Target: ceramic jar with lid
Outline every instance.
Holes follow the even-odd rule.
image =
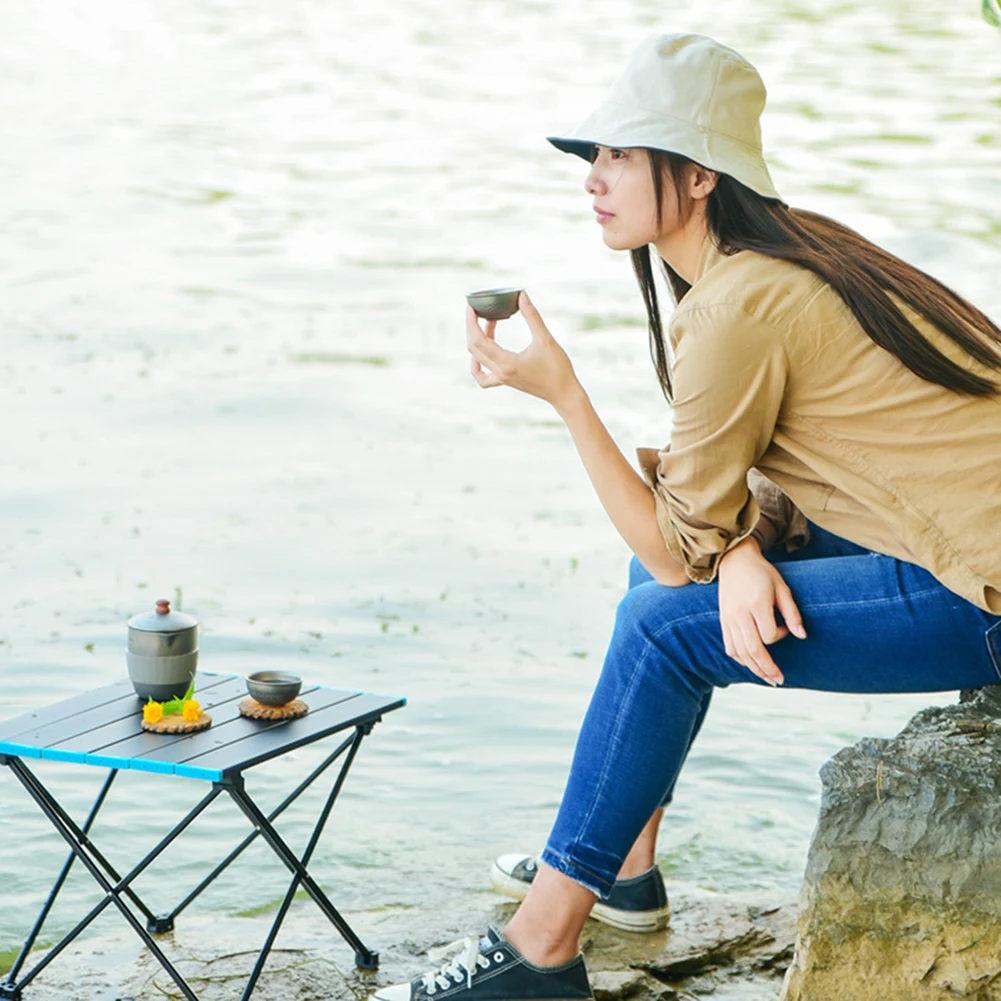
[[[164,701],[183,696],[195,674],[198,658],[198,622],[193,616],[170,609],[169,600],[159,599],[153,611],[135,616],[128,620],[128,644],[126,653],[129,675],[139,698]]]

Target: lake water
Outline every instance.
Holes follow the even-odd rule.
[[[51,0],[0,4],[0,441],[0,718],[114,680],[124,673],[125,620],[166,595],[202,621],[201,667],[226,673],[285,666],[318,683],[408,696],[409,706],[385,719],[362,750],[313,868],[346,910],[385,904],[433,908],[486,889],[493,854],[543,846],[626,576],[627,553],[602,513],[563,429],[543,403],[502,390],[484,394],[467,375],[462,294],[473,287],[527,285],[623,449],[665,443],[670,422],[648,362],[643,314],[627,258],[604,249],[582,186],[585,165],[550,149],[543,135],[575,125],[602,93],[637,40],[658,30],[710,32],[754,61],[770,89],[764,140],[777,186],[789,202],[843,219],[1001,316],[1001,34],[981,19],[978,3],[905,2],[562,0],[335,0]],[[721,692],[682,778],[660,840],[661,863],[671,878],[722,890],[796,890],[819,801],[818,767],[847,742],[896,732],[917,708],[949,697],[860,698],[743,689]],[[10,774],[0,774],[0,952],[21,941],[63,848]],[[122,775],[97,831],[124,868],[201,792],[197,782]],[[222,801],[195,826],[161,882],[191,887],[219,842],[246,827]],[[246,867],[204,897],[204,907],[241,913],[281,896],[285,881],[250,879]],[[101,778],[94,769],[38,765],[39,774],[80,815]],[[320,750],[310,747],[251,776],[263,802],[275,802]],[[54,929],[70,927],[94,898],[78,872],[53,916]],[[306,835],[307,805],[284,823],[294,845]],[[515,319],[507,342],[525,338]]]

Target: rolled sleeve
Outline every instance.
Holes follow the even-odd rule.
[[[658,524],[670,554],[685,566],[689,578],[701,584],[714,581],[721,556],[751,532],[759,520],[760,506],[748,484],[748,474],[770,445],[785,389],[788,362],[779,333],[770,325],[725,302],[677,312],[671,323],[674,395],[671,445],[657,454],[656,466],[650,462],[650,450],[641,451],[640,463],[655,494]]]

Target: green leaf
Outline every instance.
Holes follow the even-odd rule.
[[[1001,28],[1001,6],[999,6],[998,0],[982,0],[982,14],[985,21],[989,24],[995,27]]]
[[[183,709],[183,699],[176,697],[163,704],[163,711],[164,715],[177,714],[181,713]]]
[[[194,680],[194,674],[192,674],[189,685],[183,697],[183,700],[189,700],[193,698],[195,685]]]

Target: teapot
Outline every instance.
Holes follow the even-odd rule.
[[[128,620],[128,641],[126,655],[129,677],[139,698],[164,701],[183,696],[194,676],[198,660],[198,620],[183,612],[171,610],[169,600],[159,599],[153,611],[134,616]]]

